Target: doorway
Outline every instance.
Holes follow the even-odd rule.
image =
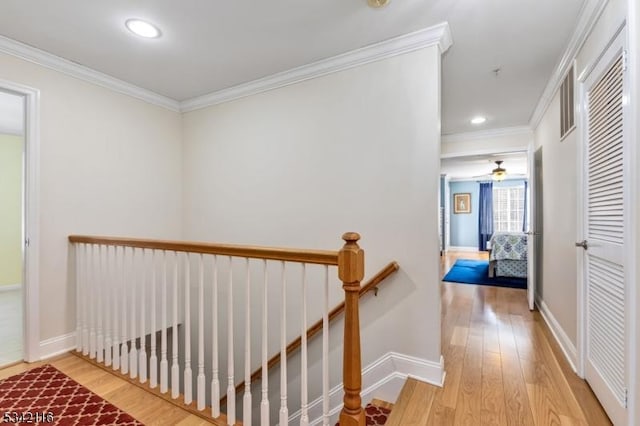
[[[0,253],[0,337],[2,341],[0,348],[0,365],[21,361],[33,362],[40,360],[39,293],[39,215],[38,185],[39,181],[39,90],[4,80],[0,80],[0,162],[0,187],[2,205],[0,209]]]
[[[0,92],[0,201],[0,271],[0,342],[0,366],[23,360],[23,264],[23,228],[24,208],[23,204],[25,128],[24,109],[24,97],[12,93]]]

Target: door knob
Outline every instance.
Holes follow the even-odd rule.
[[[580,242],[576,242],[575,245],[577,247],[581,247],[585,250],[589,249],[588,248],[588,241],[586,240],[584,240]]]

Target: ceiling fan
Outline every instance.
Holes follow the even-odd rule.
[[[503,160],[494,160],[497,167],[493,169],[490,173],[486,174],[487,175],[474,176],[474,178],[484,178],[489,177],[493,180],[498,182],[504,180],[507,175],[507,170],[502,167]]]

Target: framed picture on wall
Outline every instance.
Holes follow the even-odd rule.
[[[454,214],[467,213],[471,213],[471,193],[454,193]]]

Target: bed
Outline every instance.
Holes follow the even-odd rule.
[[[496,233],[491,237],[490,244],[491,249],[490,251],[489,276],[506,277],[527,278],[527,235],[524,233]]]

